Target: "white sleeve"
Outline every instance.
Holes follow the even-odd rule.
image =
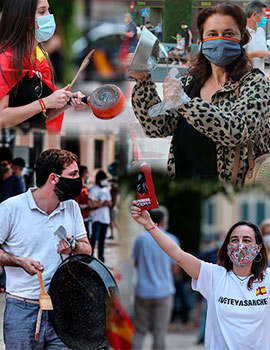
[[[73,235],[76,240],[86,237],[87,237],[87,235],[81,212],[78,204],[74,201],[72,201],[73,205],[74,221],[74,231]]]
[[[217,278],[219,280],[226,271],[225,268],[222,267],[215,264],[209,263],[202,261],[200,270],[199,275],[197,280],[193,279],[192,278],[192,283],[191,285],[193,290],[200,292],[205,299],[208,299],[212,292],[215,286]]]
[[[93,187],[91,187],[88,192],[88,198],[91,199],[92,199],[93,193]]]
[[[112,200],[111,193],[108,187],[107,192],[108,200],[111,201]]]
[[[9,235],[11,230],[11,214],[6,205],[2,203],[1,205],[0,203],[0,245],[3,244]]]

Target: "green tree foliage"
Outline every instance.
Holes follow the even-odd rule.
[[[63,38],[63,48],[62,46],[64,57],[64,81],[67,83],[71,81],[72,77],[71,78],[72,63],[71,46],[74,41],[78,35],[78,30],[76,30],[75,19],[74,21],[76,6],[76,0],[49,0],[50,12],[54,14],[59,31]]]
[[[173,42],[172,36],[173,36],[181,30],[179,24],[183,21],[190,25],[191,18],[192,12],[192,0],[163,0],[163,38],[164,42]]]
[[[202,201],[212,195],[225,191],[224,187],[218,182],[204,181],[197,182],[191,181],[172,181],[162,174],[152,172],[153,181],[158,202],[168,208],[170,214],[168,231],[172,233],[178,237],[184,250],[194,254],[198,253],[201,235],[201,211]],[[134,172],[131,176],[122,177],[120,180],[121,186],[121,191],[125,189],[135,200],[136,194],[137,178],[138,172]]]

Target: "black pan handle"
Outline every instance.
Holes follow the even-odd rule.
[[[81,101],[86,104],[89,105],[90,105],[90,96],[85,96],[83,97],[82,97]],[[67,105],[70,105],[71,101],[71,97],[67,103]]]

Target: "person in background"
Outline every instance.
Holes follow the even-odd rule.
[[[153,334],[153,342],[152,349],[165,349],[165,337],[170,320],[173,304],[175,289],[172,272],[172,268],[176,264],[174,260],[164,253],[148,232],[145,231],[136,238],[133,248],[132,255],[137,272],[137,281],[135,293],[134,316],[135,333],[133,338],[132,349],[140,350],[143,349],[143,342],[145,335],[149,331]],[[178,239],[173,235],[166,231],[168,223],[168,210],[164,207],[160,206],[159,208],[150,211],[150,215],[152,219],[163,233],[179,245]]]
[[[145,29],[146,27],[149,31],[155,35],[155,29],[151,22],[150,21],[146,21],[145,24]]]
[[[63,36],[63,32],[61,24],[57,21],[56,22],[56,29],[54,34],[46,43],[45,48],[50,57],[55,72],[56,84],[59,85],[63,85],[64,79],[64,66],[63,61],[65,60],[64,49]]]
[[[0,203],[4,201],[9,198],[22,193],[25,191],[25,186],[24,188],[23,183],[17,175],[13,173],[12,164],[12,158],[10,154],[6,152],[3,152],[0,158],[0,172],[1,170],[0,177]],[[0,280],[0,293],[5,292],[6,276],[4,269],[1,269]]]
[[[84,223],[88,237],[89,239],[89,230],[90,210],[90,202],[88,196],[88,188],[90,184],[90,178],[87,167],[83,165],[79,165],[79,176],[81,177],[82,183],[82,188],[81,192],[75,199],[76,201],[79,205],[84,222]]]
[[[260,226],[260,229],[263,236],[266,248],[268,259],[268,267],[270,267],[270,219],[268,218],[264,220],[263,220]]]
[[[12,160],[12,169],[15,174],[16,175],[17,175],[20,180],[22,184],[23,192],[27,191],[26,190],[26,186],[25,179],[23,174],[23,170],[25,166],[25,162],[23,158],[19,157],[18,157]]]
[[[110,208],[112,204],[110,190],[108,187],[109,184],[107,174],[103,170],[99,170],[96,175],[96,179],[95,184],[89,191],[90,206],[95,209],[91,210],[92,228],[92,232],[90,240],[90,243],[92,247],[92,252],[93,256],[96,243],[98,240],[98,258],[104,263],[104,249],[105,239],[108,227],[110,223]]]
[[[133,22],[132,17],[130,13],[126,13],[124,18],[124,22],[126,23],[123,45],[127,47],[127,51],[128,53],[132,53],[135,51],[138,40],[137,35],[137,27],[135,23]]]
[[[160,42],[162,41],[162,27],[161,23],[158,23],[156,27],[154,29],[156,33],[156,35]]]
[[[112,200],[112,205],[110,208],[110,227],[111,235],[107,238],[110,239],[114,239],[114,229],[116,228],[118,229],[117,217],[120,203],[120,189],[116,178],[112,178],[111,183],[111,187],[110,191]]]
[[[184,54],[185,50],[185,43],[183,37],[178,33],[175,38],[173,35],[172,38],[176,40],[177,44],[175,48],[170,51],[169,50],[169,54],[174,63],[171,64],[177,64],[177,62],[180,66],[182,64],[181,59],[181,55]],[[175,59],[175,55],[177,56],[178,62]]]
[[[10,154],[3,152],[0,157],[0,168],[1,172],[0,185],[0,203],[9,198],[16,195],[23,193],[24,191],[22,182],[17,175],[13,173],[12,166],[12,157]]]
[[[264,72],[265,66],[265,60],[270,58],[270,51],[267,50],[266,38],[266,34],[263,28],[267,23],[266,11],[267,5],[260,1],[256,0],[247,3],[245,10],[247,17],[247,30],[249,31],[251,38],[249,42],[244,46],[247,52],[248,52],[248,56],[252,59],[254,68],[257,68]]]
[[[184,30],[185,47],[185,51],[187,58],[187,62],[183,65],[190,66],[191,54],[192,35],[192,34],[191,30],[185,22],[182,22],[181,25],[181,29]]]

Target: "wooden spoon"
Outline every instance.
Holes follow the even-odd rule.
[[[93,54],[95,51],[95,49],[92,49],[87,55],[82,62],[80,67],[78,71],[72,81],[70,85],[69,90],[71,89],[78,77],[81,72],[87,67],[90,62],[90,59]]]

